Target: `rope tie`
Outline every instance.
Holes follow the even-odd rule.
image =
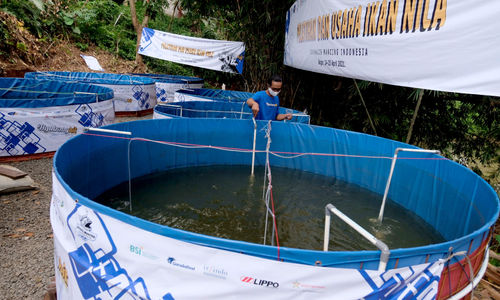
[[[449,266],[452,259],[454,259],[457,261],[468,280],[471,286],[471,294],[470,299],[473,299],[474,286],[473,281],[473,276],[474,276],[472,264],[468,255],[466,251],[459,251],[461,252],[451,253],[446,259],[442,260],[442,263],[446,263],[448,272],[449,286],[450,298],[451,296],[451,279]],[[469,268],[470,276],[469,276],[460,262],[457,258],[457,256],[464,256],[467,261]]]

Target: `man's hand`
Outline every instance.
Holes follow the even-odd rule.
[[[258,103],[256,102],[254,102],[251,108],[253,113],[253,116],[256,117],[258,113],[260,108]]]
[[[285,120],[291,120],[293,116],[291,113],[286,113],[288,114],[278,114],[276,118],[276,120],[280,121]]]

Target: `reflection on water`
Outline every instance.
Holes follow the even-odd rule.
[[[213,236],[262,244],[264,231],[265,205],[262,199],[264,168],[256,168],[254,177],[250,176],[250,166],[212,166],[177,169],[136,179],[132,183],[132,193],[133,211],[129,212],[128,182],[116,187],[100,196],[97,201],[111,207],[149,221],[181,229]],[[391,248],[413,247],[442,242],[443,238],[431,227],[415,215],[390,201],[386,205],[383,225],[377,222],[382,196],[348,183],[329,177],[296,170],[272,167],[273,193],[280,246],[321,250],[323,241],[325,205],[331,203],[375,236],[383,241]],[[330,250],[360,250],[376,248],[332,214],[332,221],[330,239]]]

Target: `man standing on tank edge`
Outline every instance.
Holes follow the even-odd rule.
[[[290,120],[292,119],[292,114],[279,114],[279,100],[278,95],[281,90],[282,84],[282,79],[279,75],[274,75],[268,79],[268,89],[264,91],[260,91],[256,93],[250,98],[246,102],[247,104],[252,110],[255,119],[260,120],[276,120],[280,121],[285,119]]]

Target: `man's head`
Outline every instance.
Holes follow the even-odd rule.
[[[273,96],[277,96],[280,91],[281,91],[282,85],[282,78],[278,75],[272,75],[268,80],[268,89],[269,93]]]

